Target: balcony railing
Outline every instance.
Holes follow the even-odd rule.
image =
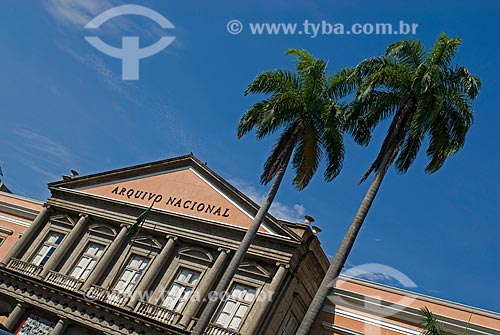
[[[241,335],[239,332],[225,328],[222,326],[216,324],[210,323],[205,330],[204,335]],[[191,323],[188,328],[188,330],[192,330],[195,326],[198,321],[198,318],[193,318]]]
[[[205,335],[239,335],[241,334],[233,330],[227,329],[221,326],[215,324],[210,324],[206,329],[205,331]]]
[[[61,274],[53,271],[49,271],[49,273],[46,279],[47,282],[52,283],[66,289],[71,290],[76,290],[80,288],[83,283],[83,281],[76,279],[72,277]]]
[[[127,297],[121,293],[116,291],[104,289],[104,288],[94,285],[92,285],[89,290],[86,294],[88,298],[95,299],[105,302],[115,306],[120,306],[123,304]]]
[[[170,325],[175,323],[181,315],[180,313],[164,308],[164,307],[151,304],[144,302],[140,302],[137,309],[137,313],[148,317],[156,320]]]
[[[41,266],[38,266],[18,259],[12,258],[7,267],[23,274],[30,276],[35,276],[39,274],[42,268]]]

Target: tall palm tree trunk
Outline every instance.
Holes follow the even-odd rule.
[[[267,213],[276,195],[288,165],[293,149],[293,145],[289,145],[284,157],[283,163],[276,173],[273,183],[268,192],[252,223],[248,229],[245,235],[218,284],[215,290],[214,299],[208,299],[207,304],[202,313],[191,334],[194,335],[203,335],[205,330],[216,310],[220,300],[221,294],[226,291],[239,266],[243,260]]]
[[[363,176],[360,182],[366,179],[370,172],[376,170],[375,175],[357,211],[355,216],[344,237],[311,304],[308,309],[300,326],[295,335],[309,335],[319,314],[324,306],[325,300],[332,291],[343,267],[353,246],[360,229],[373,202],[379,190],[381,184],[388,170],[398,153],[404,141],[405,130],[415,112],[415,108],[411,101],[409,101],[398,109],[392,121],[377,159]]]
[[[324,305],[327,296],[333,291],[338,277],[344,265],[353,246],[360,229],[373,202],[388,169],[391,159],[391,153],[386,153],[383,165],[376,173],[357,211],[355,216],[338,249],[316,294],[300,326],[295,335],[309,335],[313,328],[314,324]]]

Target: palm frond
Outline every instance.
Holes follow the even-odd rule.
[[[480,79],[476,76],[472,75],[468,69],[462,66],[458,66],[454,68],[450,68],[445,71],[444,85],[447,87],[451,87],[457,90],[466,94],[471,100],[476,98],[478,94],[481,87],[481,83]]]
[[[359,78],[355,74],[354,68],[344,68],[327,79],[326,89],[325,89],[327,93],[331,98],[335,100],[343,98],[348,95],[354,92],[356,88],[359,83]]]
[[[292,184],[299,190],[304,189],[309,183],[318,168],[320,159],[322,154],[321,148],[319,144],[319,135],[317,130],[310,122],[306,127],[298,138],[293,158],[293,165],[296,173]]]
[[[407,171],[415,159],[421,146],[425,134],[419,133],[412,133],[408,132],[405,141],[397,159],[395,162],[395,166],[399,173],[403,173],[407,172]]]
[[[289,151],[293,149],[297,140],[297,129],[300,125],[298,121],[297,121],[285,130],[273,148],[271,152],[264,165],[264,169],[261,175],[261,183],[265,185],[269,183],[274,177],[278,171],[285,164],[289,164],[287,159]]]
[[[449,65],[451,61],[455,55],[458,48],[462,43],[461,38],[449,38],[445,33],[441,33],[439,37],[433,48],[429,53],[426,62],[430,65],[436,65],[444,71]]]
[[[245,95],[252,94],[268,94],[298,90],[298,79],[296,75],[287,70],[278,69],[273,71],[268,71],[257,75],[250,85],[247,88],[244,93]]]
[[[446,335],[446,333],[442,330],[441,325],[439,322],[430,310],[426,307],[425,307],[420,310],[420,314],[422,319],[420,325],[422,329],[421,335]]]
[[[411,39],[407,39],[405,40],[393,43],[387,48],[386,52],[386,56],[394,56],[398,58],[401,63],[410,66],[414,70],[423,62],[425,53],[425,49],[420,41]]]
[[[341,170],[343,165],[343,161],[345,152],[343,140],[343,135],[341,131],[336,127],[328,128],[323,132],[321,139],[322,144],[325,149],[325,153],[327,158],[327,166],[325,170],[324,177],[326,181],[331,181],[338,176]]]
[[[237,136],[239,140],[243,135],[249,132],[258,124],[259,120],[265,109],[268,104],[268,100],[265,100],[258,102],[251,107],[241,118],[238,124],[237,129]]]

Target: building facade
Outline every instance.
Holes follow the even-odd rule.
[[[365,334],[374,335],[420,335],[422,331],[419,311],[423,308],[428,308],[441,324],[443,330],[449,335],[500,335],[500,314],[493,312],[400,289],[350,277],[341,276],[337,282],[333,295],[325,304],[320,320],[317,324],[313,335],[361,335]]]
[[[0,191],[0,260],[4,258],[13,247],[38,214],[42,207],[42,203],[38,201],[15,195],[9,192]]]
[[[38,201],[19,196],[12,194],[8,188],[0,181],[0,260],[2,260],[14,246],[37,215],[42,207],[42,203]],[[0,298],[0,310],[7,310],[9,306],[4,306],[5,302]],[[6,312],[2,313],[0,311],[0,323],[4,322],[7,315]]]
[[[189,334],[216,284],[258,209],[257,205],[192,156],[188,155],[167,160],[76,178],[69,178],[49,184],[51,195],[44,204],[0,191],[0,237],[6,236],[0,250],[0,322],[13,333],[23,335],[152,335]],[[320,230],[311,225],[311,217],[304,223],[285,222],[268,215],[229,288],[228,295],[221,303],[207,331],[207,335],[293,335],[309,305],[329,264],[316,234]],[[469,335],[500,334],[500,314],[494,313],[358,279],[341,276],[314,329],[313,335],[416,335],[420,333],[418,309],[426,306],[437,316],[449,334],[460,335],[467,329]],[[130,228],[143,211],[152,205],[152,209],[143,225],[134,233]]]
[[[3,326],[16,333],[30,334],[31,329],[37,329],[37,334],[80,334],[188,334],[206,302],[258,209],[258,205],[230,185],[194,157],[192,155],[48,184],[51,194],[19,242],[11,248],[0,264],[0,298],[6,319]],[[295,327],[305,312],[329,264],[310,225],[280,221],[268,215],[228,291],[229,295],[220,305],[206,334],[287,334],[287,330]],[[145,222],[135,235],[127,233],[138,217],[152,203],[152,208]]]

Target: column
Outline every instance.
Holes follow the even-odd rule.
[[[103,256],[102,256],[89,276],[82,286],[81,291],[87,291],[91,285],[96,283],[107,267],[110,266],[110,263],[116,254],[123,244],[126,238],[126,234],[128,230],[127,226],[123,225],[119,233],[115,239],[110,245]]]
[[[66,329],[67,327],[67,322],[65,318],[60,318],[58,322],[50,333],[50,335],[62,335]]]
[[[269,309],[276,298],[276,293],[280,291],[281,286],[286,276],[289,265],[281,263],[277,263],[278,269],[270,284],[266,290],[261,293],[265,295],[261,297],[256,297],[258,300],[254,305],[251,311],[251,314],[249,318],[247,318],[247,323],[245,326],[245,333],[252,334],[256,333],[264,317]]]
[[[159,255],[155,258],[145,274],[134,291],[127,305],[130,309],[134,309],[142,293],[143,292],[149,289],[160,273],[162,267],[168,259],[175,247],[176,242],[178,238],[174,236],[167,236],[167,242],[161,251]]]
[[[44,205],[44,206],[35,219],[24,233],[21,239],[17,241],[13,247],[5,257],[0,263],[0,267],[5,267],[9,263],[12,258],[19,258],[20,255],[24,248],[29,246],[33,243],[33,239],[40,231],[47,221],[52,211],[49,205]]]
[[[207,276],[203,278],[195,292],[193,292],[193,296],[198,297],[201,299],[196,301],[192,299],[189,300],[187,305],[182,314],[183,314],[182,318],[178,323],[181,327],[187,328],[193,316],[194,317],[201,307],[210,290],[214,285],[217,279],[222,272],[230,253],[230,249],[219,248],[220,253],[210,271]]]
[[[17,326],[20,322],[22,317],[26,310],[26,309],[22,303],[18,303],[15,307],[10,313],[7,319],[4,323],[4,326],[13,332]]]
[[[85,214],[80,214],[80,218],[75,225],[68,235],[64,238],[62,242],[57,248],[48,261],[44,266],[39,276],[42,278],[45,278],[49,272],[57,267],[68,251],[72,250],[72,247],[76,240],[81,234],[86,225],[90,219],[89,215]]]

